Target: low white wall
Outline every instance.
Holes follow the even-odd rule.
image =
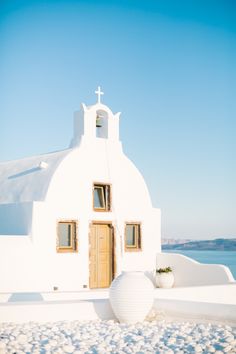
[[[37,322],[66,321],[81,320],[79,321],[88,320],[95,320],[99,319],[106,320],[115,319],[115,318],[108,299],[94,300],[74,301],[36,302],[26,302],[6,303],[0,304],[0,323],[7,322],[21,323],[34,321]]]
[[[236,281],[235,283],[215,285],[201,286],[176,287],[168,289],[160,288],[155,288],[155,298],[160,299],[166,299],[182,300],[200,302],[224,304],[231,304],[236,306]]]
[[[202,302],[182,300],[168,299],[155,299],[154,304],[154,309],[159,313],[163,313],[164,316],[179,317],[191,320],[210,320],[217,321],[230,322],[236,325],[236,305],[230,304],[222,304],[207,302]]]
[[[26,301],[26,295],[22,295],[24,300],[14,302],[0,297],[0,323],[7,322],[11,322],[20,323],[33,321],[40,322],[54,321],[73,320],[93,320],[100,319],[104,320],[111,319],[116,319],[110,305],[108,297],[108,293],[101,291],[102,297],[92,299],[93,295],[100,296],[100,292],[96,291],[94,295],[91,291],[83,294],[73,293],[61,293],[57,294],[53,293],[33,294],[33,297],[40,296],[43,298],[48,298],[48,300],[34,301]],[[219,303],[211,301],[205,291],[206,298],[202,301],[194,300],[190,296],[186,296],[185,299],[170,299],[163,297],[160,291],[166,289],[155,289],[155,296],[154,304],[153,308],[156,310],[157,317],[174,316],[188,319],[209,320],[213,320],[226,322],[231,321],[236,324],[236,303]],[[91,299],[79,299],[79,297],[83,296]],[[20,294],[12,294],[18,296],[18,301],[20,298]],[[231,288],[231,284],[226,286]],[[169,291],[178,289],[168,289]]]
[[[172,268],[175,280],[174,287],[191,286],[211,285],[224,284],[230,283],[235,281],[232,274],[229,269],[229,268],[223,265],[213,264],[203,264],[196,261],[190,258],[180,254],[170,253],[161,253],[157,253],[156,260],[156,268],[162,268],[170,266]]]

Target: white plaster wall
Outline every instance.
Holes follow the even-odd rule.
[[[88,245],[79,238],[79,253],[56,253],[56,228],[58,219],[53,210],[42,202],[35,202],[33,210],[34,218],[33,216],[32,236],[14,236],[0,235],[0,292],[29,292],[34,291],[38,292],[47,291],[52,291],[55,286],[60,289],[64,289],[72,291],[82,289],[84,284],[88,284],[88,271],[84,263],[88,263]],[[81,222],[78,231],[78,235],[88,233],[87,225]],[[69,212],[64,214],[66,220],[68,215],[73,218],[79,217]]]
[[[140,219],[142,223],[142,230],[141,228],[142,236],[142,251],[136,252],[123,252],[123,256],[122,263],[123,263],[122,270],[130,271],[135,270],[148,271],[152,273],[155,269],[156,250],[160,250],[161,220],[160,209],[154,209],[149,211],[148,215],[143,214],[143,218],[140,214]],[[124,222],[128,220],[124,220]]]
[[[33,219],[31,237],[26,239],[19,239],[17,245],[14,240],[2,239],[2,249],[8,256],[3,257],[0,249],[0,263],[7,265],[7,271],[0,272],[0,291],[52,291],[55,286],[61,291],[74,291],[83,289],[84,284],[89,286],[89,225],[94,221],[104,221],[113,223],[115,231],[115,246],[117,275],[122,269],[131,270],[135,269],[152,271],[155,267],[155,258],[156,252],[160,251],[160,210],[152,208],[151,200],[143,178],[131,161],[122,153],[121,143],[95,138],[93,142],[83,139],[79,148],[72,149],[63,160],[55,172],[49,185],[48,191],[45,202],[34,202],[33,207]],[[56,253],[57,222],[61,220],[78,220],[78,253]],[[112,184],[112,212],[93,212],[93,195],[92,188],[94,182],[107,183]],[[124,238],[125,222],[142,222],[142,252],[124,252]]]
[[[108,299],[100,299],[102,300],[69,301],[39,302],[41,303],[33,302],[18,302],[14,304],[7,303],[0,306],[0,323],[5,322],[23,323],[28,322],[43,322],[68,321],[88,321],[101,319],[102,320],[110,320],[115,318]],[[27,313],[27,319],[25,316]]]
[[[30,157],[15,161],[0,163],[0,204],[21,203],[26,202],[41,201],[45,198],[51,178],[58,166],[66,155],[71,152],[69,149],[61,151],[42,155]],[[40,168],[41,161],[47,164],[47,168]]]
[[[36,290],[43,289],[47,291],[52,291],[55,286],[60,290],[67,290],[71,291],[75,290],[82,289],[84,285],[88,285],[88,270],[85,266],[88,262],[88,243],[83,240],[83,235],[88,235],[88,223],[83,217],[79,218],[79,214],[75,207],[74,208],[69,206],[66,209],[63,203],[61,210],[58,204],[58,208],[52,208],[50,204],[46,204],[42,203],[37,205],[37,210],[34,210],[38,217],[35,217],[34,230],[34,245],[43,256],[44,268],[47,275],[42,281],[41,287]],[[74,253],[56,253],[57,227],[57,222],[61,220],[74,220],[78,221],[78,252]]]
[[[24,291],[27,283],[27,289],[29,289],[29,285],[33,280],[33,284],[34,283],[37,271],[37,252],[34,252],[32,245],[32,239],[28,236],[12,236],[5,236],[1,235],[0,240],[0,292]],[[33,264],[33,268],[31,267]]]
[[[98,137],[108,138],[111,141],[119,141],[119,120],[120,112],[113,114],[111,110],[105,104],[98,103],[92,106],[87,106],[82,103],[80,111],[76,111],[74,115],[74,135],[70,145],[70,147],[74,147],[80,145],[82,138],[85,137],[88,139],[94,139],[96,136],[96,132],[98,133]],[[108,119],[103,120],[103,126],[98,132],[96,129],[96,119],[97,113],[101,114]]]
[[[28,235],[31,231],[32,213],[33,203],[31,202],[27,202],[23,203],[0,204],[0,240],[2,235]]]
[[[119,113],[114,115],[109,108],[102,104],[97,104],[90,107],[82,106],[82,111],[75,113],[74,130],[74,137],[71,143],[71,149],[55,153],[22,160],[18,162],[13,162],[3,168],[4,200],[19,202],[31,201],[32,225],[30,225],[31,215],[27,208],[27,227],[23,228],[21,232],[30,235],[27,239],[22,237],[17,242],[6,237],[1,237],[0,264],[8,269],[0,272],[0,291],[52,291],[55,286],[61,291],[71,291],[80,290],[85,286],[89,286],[89,233],[91,222],[102,221],[112,223],[115,233],[115,258],[117,275],[123,270],[148,270],[152,272],[155,267],[155,258],[156,252],[160,251],[160,210],[153,208],[147,187],[141,174],[130,160],[124,155],[119,138]],[[57,222],[63,220],[74,220],[78,222],[78,253],[56,253],[57,229]],[[93,212],[93,183],[106,183],[112,185],[112,206],[110,212]],[[126,222],[141,222],[142,238],[142,252],[124,252],[124,234]],[[105,112],[104,119],[107,119],[108,135],[106,139],[96,137],[96,112]],[[40,161],[47,162],[46,168],[41,170]],[[13,226],[20,231],[17,223]],[[18,207],[15,203],[13,209]],[[21,217],[19,212],[19,223]]]
[[[162,253],[158,253],[156,256],[156,267],[161,268],[169,266],[173,269],[173,272],[175,280],[174,287],[186,286],[211,285],[222,284],[226,284],[234,281],[232,274],[229,269],[229,268],[223,265],[213,264],[203,264],[196,261],[190,258],[180,254]]]
[[[172,299],[156,298],[154,302],[154,309],[156,309],[157,313],[163,313],[167,316],[170,316],[171,318],[176,317],[182,321],[187,319],[191,321],[195,320],[202,321],[221,321],[221,323],[227,323],[235,325],[236,323],[236,305],[206,302],[193,301]]]
[[[100,299],[102,300],[68,301],[53,301],[31,302],[2,303],[0,307],[0,323],[7,322],[22,323],[28,321],[41,322],[52,321],[95,320],[99,319],[104,320],[116,320],[108,299]],[[168,316],[167,320],[171,318],[173,321],[173,317],[181,321],[189,320],[190,321],[210,321],[221,321],[221,323],[229,323],[229,325],[235,325],[236,321],[236,305],[203,302],[182,300],[166,299],[155,297],[154,305],[153,307],[156,311],[159,317]],[[25,314],[27,314],[27,319],[25,318]]]
[[[200,302],[226,304],[231,304],[236,306],[236,281],[235,283],[231,283],[216,285],[206,285],[178,287],[174,287],[170,289],[158,288],[155,289],[155,297],[159,299],[170,299]]]
[[[56,284],[62,291],[67,289],[74,290],[79,289],[84,285],[88,286],[89,276],[89,243],[88,239],[89,225],[92,221],[104,221],[113,223],[115,231],[115,246],[117,275],[123,269],[130,270],[134,269],[151,270],[155,269],[155,253],[160,250],[160,210],[152,208],[150,197],[143,178],[131,161],[123,154],[120,143],[113,143],[104,139],[95,139],[94,144],[86,140],[81,143],[80,147],[75,149],[62,163],[53,178],[46,201],[49,208],[54,210],[54,222],[51,226],[54,233],[52,240],[52,247],[53,253],[55,248],[55,225],[58,220],[73,219],[78,220],[79,249],[73,258],[71,254],[57,254],[54,258],[51,253],[50,259],[55,259],[58,277]],[[112,212],[99,213],[93,211],[93,200],[92,187],[94,182],[112,183]],[[124,232],[125,222],[142,222],[142,252],[124,252]],[[73,276],[65,281],[59,274],[69,274],[71,269],[78,270],[79,278],[75,281]],[[67,260],[74,262],[73,267]]]
[[[55,224],[52,219],[53,215],[52,211],[46,207],[45,203],[41,202],[35,202],[33,208],[33,219],[32,232],[31,236],[10,236],[0,235],[0,292],[16,292],[39,291],[45,291],[52,290],[57,284],[58,271],[60,271],[60,275],[65,278],[64,282],[67,283],[68,275],[62,274],[63,267],[57,269],[56,255],[55,230]],[[67,260],[68,267],[73,267],[73,256]]]

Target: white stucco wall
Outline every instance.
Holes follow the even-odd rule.
[[[209,285],[226,284],[235,281],[228,267],[223,265],[215,264],[203,264],[196,261],[190,258],[180,254],[170,253],[158,253],[156,257],[156,268],[164,268],[169,266],[172,268],[175,280],[174,287],[196,286]]]
[[[161,288],[155,288],[155,296],[157,299],[189,301],[211,303],[226,304],[230,304],[236,306],[236,282],[231,283],[227,283],[215,285],[199,285],[178,287],[174,287],[169,289]],[[236,312],[235,315],[236,318]]]
[[[160,229],[160,210],[153,208],[147,187],[142,176],[133,163],[127,158],[123,152],[118,130],[119,114],[115,115],[104,105],[99,104],[91,107],[83,107],[84,112],[74,115],[80,121],[75,123],[75,134],[71,144],[71,149],[52,154],[42,156],[32,159],[24,159],[23,165],[16,163],[17,168],[12,164],[6,176],[4,194],[7,201],[7,188],[14,187],[9,200],[17,202],[31,201],[32,220],[28,212],[28,221],[33,222],[27,230],[28,238],[23,237],[14,242],[14,238],[0,237],[0,292],[52,291],[55,286],[61,291],[74,291],[83,289],[83,285],[89,287],[89,232],[91,223],[97,221],[111,222],[114,228],[115,240],[115,253],[116,275],[123,270],[131,270],[135,269],[152,271],[155,267],[156,252],[160,251],[161,240]],[[56,253],[57,223],[63,220],[74,220],[78,222],[78,253]],[[94,182],[111,184],[112,204],[110,212],[94,212],[93,207],[93,186]],[[124,247],[125,222],[140,222],[142,235],[142,250],[137,252],[125,252]],[[108,124],[108,138],[97,138],[95,126],[97,110],[102,111],[107,110]],[[33,166],[38,166],[42,160],[48,164],[45,169],[38,168],[34,171]],[[9,181],[9,174],[13,177]],[[24,192],[21,196],[20,189]],[[82,117],[84,121],[81,127]]]
[[[48,189],[48,186],[55,171],[63,159],[71,150],[67,149],[62,151],[30,157],[19,160],[0,163],[0,204],[8,204],[38,201],[44,200]],[[41,168],[45,163],[47,164],[47,168]]]
[[[24,202],[22,203],[0,204],[0,239],[2,235],[26,235],[30,234],[31,230],[32,216],[33,202]]]

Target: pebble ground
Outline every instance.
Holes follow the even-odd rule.
[[[96,320],[98,321],[80,321],[45,323],[27,323],[23,324],[7,323],[0,324],[0,354],[63,354],[67,353],[82,354],[106,354],[110,353],[117,354],[125,353],[148,354],[159,354],[210,353],[221,354],[225,353],[232,354],[236,354],[236,327],[222,324],[202,323],[194,323],[186,321],[171,321],[163,320],[139,323],[133,325],[121,324],[112,320],[106,321]]]

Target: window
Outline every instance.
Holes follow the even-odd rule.
[[[95,183],[93,190],[93,207],[95,211],[110,211],[111,202],[110,201],[111,198],[110,193],[110,185],[96,184]]]
[[[58,234],[57,251],[60,252],[76,252],[77,250],[77,244],[76,229],[77,229],[75,221],[67,222],[63,221],[58,223]]]
[[[125,250],[128,251],[137,251],[141,250],[141,225],[137,223],[127,223],[125,227]]]

